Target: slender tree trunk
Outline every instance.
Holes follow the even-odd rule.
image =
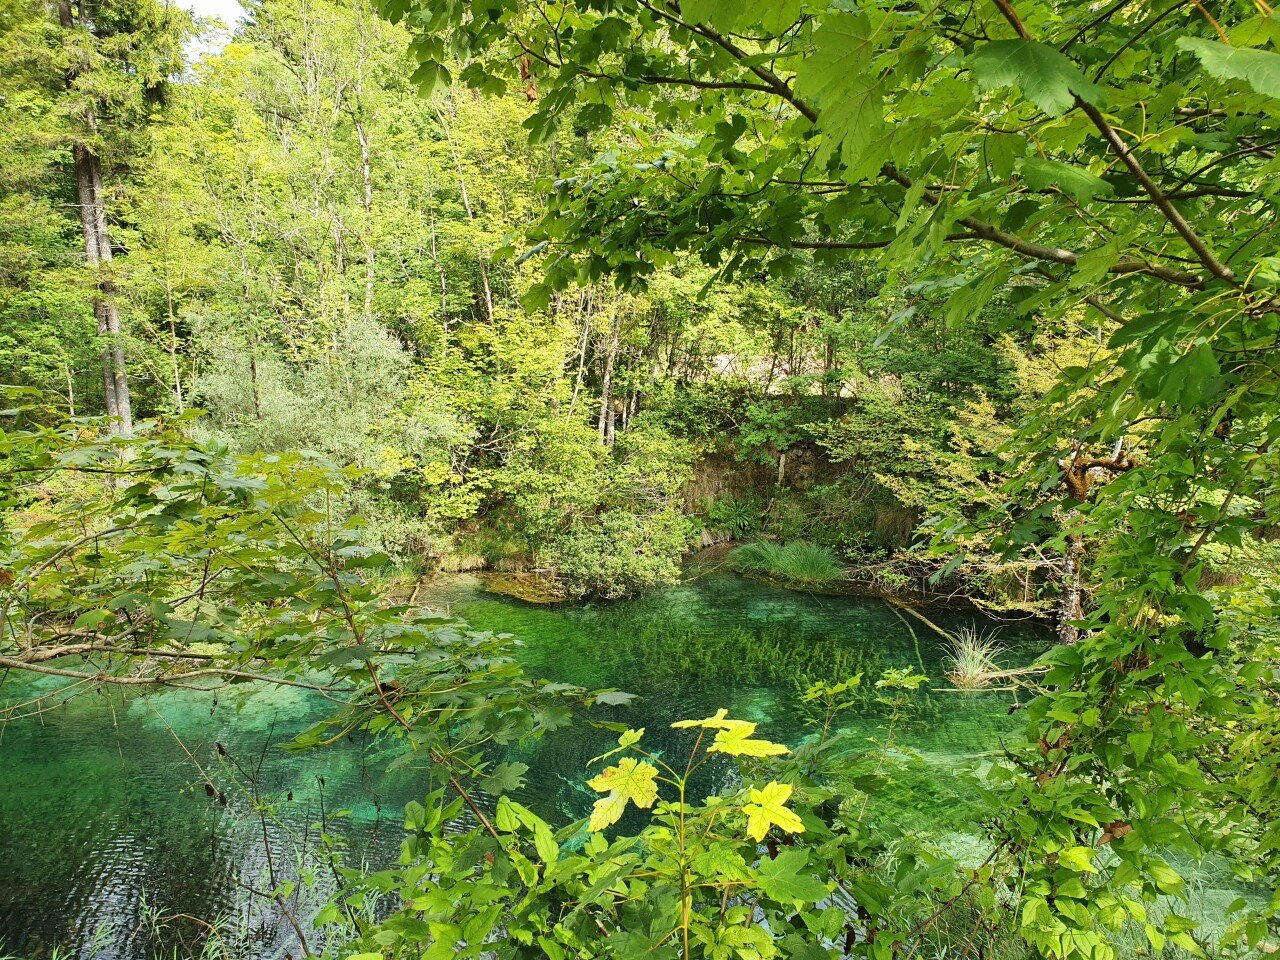
[[[370,235],[372,230],[373,218],[373,186],[370,139],[363,120],[356,120],[355,126],[360,146],[363,193],[362,199],[366,222],[361,236],[365,258],[365,282],[363,314],[366,321],[371,320],[373,315],[373,302],[375,287],[375,249]]]
[[[74,143],[73,152],[78,202],[87,263],[97,276],[97,291],[93,299],[98,335],[105,338],[101,350],[104,397],[107,415],[114,419],[113,432],[132,434],[132,410],[121,333],[119,312],[114,300],[114,289],[110,274],[112,255],[107,227],[100,159],[83,143]],[[83,6],[79,7],[81,23],[77,24],[69,0],[59,0],[58,9],[60,27],[67,32],[83,28],[85,20]],[[96,116],[92,103],[83,108],[82,122],[86,139],[97,133]],[[70,89],[87,65],[83,63],[69,69],[66,76],[67,85]]]
[[[477,220],[476,214],[470,200],[464,172],[459,155],[454,144],[449,129],[442,112],[437,111],[437,115],[446,138],[457,174],[461,198],[468,220]],[[478,266],[487,318],[491,323],[494,319],[494,302],[483,251],[477,254]]]
[[[1081,630],[1071,621],[1078,621],[1084,617],[1081,562],[1084,552],[1084,547],[1079,537],[1074,535],[1068,537],[1063,559],[1062,596],[1059,609],[1058,631],[1060,642],[1064,644],[1074,644],[1081,639]]]
[[[99,159],[83,145],[76,144],[73,151],[87,262],[99,275],[94,305],[98,334],[106,338],[102,346],[103,380],[108,415],[116,419],[115,432],[126,434],[132,433],[132,411],[125,356],[122,343],[120,316],[114,297],[114,285],[109,274],[112,256],[107,228]]]
[[[601,441],[606,444],[612,444],[615,414],[612,394],[614,366],[620,339],[620,333],[615,325],[606,354],[602,376],[601,401],[597,426]]]
[[[166,302],[166,310],[169,332],[169,350],[175,395],[176,410],[179,414],[183,413],[185,405],[178,356],[178,343],[172,282],[169,276],[168,267],[169,262],[166,254],[165,282]]]
[[[572,420],[582,386],[584,377],[593,302],[591,292],[589,288],[580,298],[579,305],[582,318],[582,332],[579,345],[577,370],[567,419]]]
[[[256,420],[260,423],[264,420],[262,409],[260,384],[258,372],[255,342],[251,348],[249,359],[249,365],[253,405]]]

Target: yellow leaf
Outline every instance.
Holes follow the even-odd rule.
[[[601,760],[609,758],[639,742],[645,733],[645,728],[625,730],[620,736],[617,747],[588,761],[588,766],[592,765]]]
[[[607,768],[599,775],[588,781],[588,786],[599,792],[608,792],[607,796],[595,802],[588,826],[593,831],[598,831],[618,821],[622,815],[629,800],[640,808],[651,808],[657,797],[656,768],[647,762],[640,762],[631,757],[624,757],[616,766]]]
[[[716,735],[712,745],[708,748],[708,752],[717,752],[737,756],[765,757],[786,754],[789,750],[783,745],[764,740],[749,739],[756,729],[756,724],[742,721],[726,721],[724,726]]]
[[[796,814],[785,806],[792,793],[792,786],[776,782],[771,782],[762,789],[751,789],[749,796],[750,802],[742,807],[748,818],[748,834],[756,841],[762,841],[772,825],[784,831],[791,833],[802,833],[804,829],[803,823]]]
[[[721,707],[713,717],[697,720],[685,720],[673,723],[672,727],[676,729],[702,728],[726,729],[742,721],[727,720],[727,710]]]
[[[680,729],[696,728],[713,729],[718,731],[708,752],[720,752],[728,755],[761,757],[780,755],[789,752],[785,746],[767,741],[749,739],[756,729],[756,724],[740,720],[728,719],[726,710],[721,708],[714,716],[700,720],[684,720],[672,724],[673,728]]]

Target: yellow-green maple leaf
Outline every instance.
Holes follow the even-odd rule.
[[[718,730],[708,752],[721,752],[729,755],[761,757],[780,755],[789,752],[785,746],[768,741],[750,739],[757,725],[747,721],[728,719],[726,710],[721,708],[711,717],[699,720],[684,720],[672,724],[673,728],[679,729],[698,728]]]
[[[786,754],[789,750],[783,745],[764,740],[750,738],[756,729],[756,724],[743,721],[726,721],[726,725],[718,732],[707,752],[717,752],[737,756],[765,757]]]
[[[588,786],[599,792],[608,792],[607,796],[595,801],[588,827],[595,832],[618,821],[622,815],[629,800],[640,808],[651,808],[657,797],[656,777],[659,772],[654,766],[631,757],[627,757],[620,760],[617,766],[607,768],[599,775],[588,781]]]
[[[748,819],[748,834],[756,841],[763,840],[772,825],[784,831],[791,833],[802,833],[805,827],[799,817],[785,805],[792,793],[793,788],[789,785],[776,782],[771,782],[761,789],[750,789],[749,802],[742,808]]]
[[[672,727],[676,729],[700,728],[727,729],[743,721],[727,720],[727,710],[721,707],[713,717],[697,720],[684,720],[673,723]]]

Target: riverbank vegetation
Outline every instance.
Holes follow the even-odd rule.
[[[842,578],[843,568],[830,548],[799,541],[783,544],[767,541],[759,541],[736,548],[727,560],[736,571],[763,576],[784,584],[802,587],[813,587],[832,584]]]
[[[909,6],[809,2],[514,2],[255,0],[222,50],[189,58],[198,22],[155,0],[0,1],[0,378],[13,384],[0,440],[0,668],[65,680],[55,698],[101,687],[268,682],[296,685],[335,702],[299,749],[367,731],[428,766],[433,792],[407,812],[403,862],[388,871],[349,873],[313,928],[289,912],[275,875],[262,895],[288,916],[302,954],[371,960],[424,956],[913,957],[930,949],[967,958],[984,939],[1012,932],[1004,949],[1063,960],[1273,951],[1277,933],[1280,604],[1278,158],[1280,23],[1266,2],[1147,5],[1049,0]],[[983,854],[967,859],[867,815],[906,697],[927,681],[910,669],[812,681],[815,735],[796,745],[771,744],[743,717],[681,718],[690,753],[661,757],[613,714],[630,696],[525,676],[506,638],[390,601],[378,585],[394,570],[480,567],[539,574],[569,597],[613,599],[675,581],[687,549],[741,540],[737,563],[807,586],[839,575],[1054,616],[1059,641],[1026,691],[1026,733],[985,769]],[[585,786],[602,795],[589,821],[555,825],[506,796],[525,775],[502,750],[571,722],[614,725],[619,749],[593,763]],[[1250,887],[1211,939],[1177,902],[1188,864],[1219,857]],[[837,722],[872,689],[890,719],[882,742],[849,744]],[[718,794],[690,797],[689,776],[709,761],[733,764]],[[956,657],[961,679],[992,672],[977,645]]]

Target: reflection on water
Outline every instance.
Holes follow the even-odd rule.
[[[72,956],[143,960],[157,947],[193,955],[204,937],[202,923],[221,917],[252,940],[251,956],[282,957],[295,940],[276,914],[254,914],[247,888],[268,886],[270,873],[294,877],[300,851],[319,852],[322,828],[341,836],[348,862],[388,863],[398,852],[402,804],[427,789],[427,770],[384,771],[390,755],[377,743],[350,741],[312,754],[287,754],[278,745],[325,713],[325,702],[296,689],[242,687],[216,695],[177,690],[133,700],[92,694],[0,731],[0,953],[35,959],[62,945]],[[805,732],[790,703],[798,683],[860,671],[872,679],[886,666],[914,666],[943,684],[943,651],[935,634],[874,599],[805,595],[719,574],[623,603],[544,608],[487,594],[476,576],[455,576],[432,586],[419,600],[446,607],[478,628],[511,632],[524,643],[517,653],[532,674],[593,687],[612,686],[642,695],[631,707],[612,709],[610,718],[647,728],[649,745],[676,753],[688,747],[668,724],[728,707],[733,716],[760,722],[762,736],[793,742]],[[962,694],[925,693],[900,738],[919,752],[931,774],[905,785],[901,803],[936,821],[954,798],[938,791],[939,772],[956,770],[1020,724],[1008,715],[1010,693]],[[594,798],[582,784],[584,766],[617,736],[577,725],[512,753],[532,768],[519,799],[559,823],[584,816]],[[1045,644],[1045,634],[1025,624],[1000,627],[1009,664],[1028,662]],[[885,716],[871,704],[853,723],[870,739],[881,735]],[[930,613],[947,630],[974,623],[973,613]],[[709,766],[702,789],[711,789],[731,771]],[[4,695],[30,697],[36,685],[9,683]],[[251,782],[270,815],[256,814]],[[326,893],[327,872],[316,877],[318,895]],[[153,933],[157,916],[165,921],[159,940]]]

